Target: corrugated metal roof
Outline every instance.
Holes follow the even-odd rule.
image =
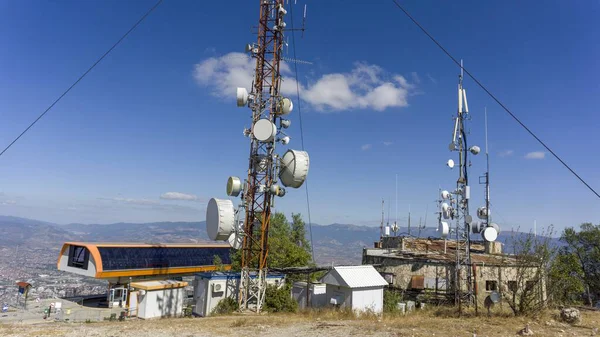
[[[352,288],[358,288],[382,286],[388,285],[388,283],[372,265],[362,265],[360,266],[345,266],[335,267],[324,276],[321,281],[322,282],[327,284],[336,285]]]

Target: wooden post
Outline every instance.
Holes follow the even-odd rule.
[[[474,293],[475,307],[475,311],[477,317],[478,315],[478,292],[477,273],[476,264],[474,263],[472,263],[473,277],[473,287]]]

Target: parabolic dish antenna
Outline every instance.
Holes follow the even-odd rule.
[[[309,168],[309,157],[306,151],[288,150],[281,159],[281,165],[279,177],[283,185],[287,187],[298,188],[303,184],[307,176]]]
[[[255,167],[256,167],[258,172],[262,173],[265,172],[268,166],[268,156],[264,155],[259,155],[254,158],[255,163]]]
[[[454,166],[455,165],[453,160],[451,159],[450,158],[447,162],[447,165],[451,170]]]
[[[485,224],[480,222],[474,221],[471,224],[472,233],[475,234],[477,234],[481,233],[484,228]]]
[[[497,239],[498,235],[498,233],[495,228],[491,227],[486,227],[482,232],[482,236],[485,241],[489,242],[493,242]]]
[[[231,176],[228,178],[226,192],[228,196],[231,196],[236,197],[240,194],[242,187],[242,183],[239,177]]]
[[[248,102],[248,98],[249,96],[247,91],[246,88],[240,88],[238,87],[236,92],[237,104],[238,107],[242,107],[246,105]]]
[[[450,227],[448,223],[444,221],[441,221],[439,225],[438,230],[440,232],[440,236],[441,238],[445,238],[448,236]]]
[[[252,132],[255,138],[261,142],[269,142],[273,141],[277,133],[277,126],[268,119],[263,118],[259,120],[254,124]]]
[[[212,198],[208,202],[206,214],[206,227],[208,236],[212,240],[227,240],[234,229],[235,223],[235,210],[232,201],[220,199]]]
[[[487,218],[487,214],[488,212],[486,207],[479,207],[477,210],[477,216],[482,220]]]
[[[293,105],[292,101],[288,98],[283,98],[280,102],[280,109],[278,109],[279,114],[282,115],[286,115],[290,113],[293,109]]]
[[[445,190],[444,189],[441,193],[441,198],[445,200],[449,199],[450,197],[451,196],[449,191]]]
[[[496,223],[492,223],[488,226],[494,228],[499,235],[500,233],[500,228]]]
[[[242,247],[243,241],[243,234],[244,236],[243,227],[243,222],[238,221],[238,224],[230,235],[227,240],[230,245],[233,249],[238,250]]]
[[[468,214],[466,215],[465,216],[465,222],[470,224],[473,220],[472,216]]]

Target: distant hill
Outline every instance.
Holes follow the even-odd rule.
[[[32,247],[58,249],[61,243],[68,241],[119,242],[170,243],[188,243],[209,242],[205,228],[205,222],[166,222],[144,223],[84,224],[76,224],[60,225],[47,222],[8,216],[0,216],[0,245],[8,247],[27,244]],[[373,247],[373,242],[379,239],[379,228],[346,224],[312,225],[312,235],[314,242],[316,263],[353,264],[360,263],[362,258],[362,248],[367,247]],[[412,228],[410,235],[425,238],[430,237],[435,238],[439,236],[435,228]],[[505,243],[504,252],[511,252],[513,233],[509,232],[502,232],[499,237],[499,241]],[[407,235],[408,231],[406,227],[401,227],[397,235]],[[561,245],[558,239],[552,238],[551,243],[555,245]],[[527,233],[515,232],[518,237]]]
[[[13,247],[26,245],[33,248],[51,248],[64,241],[81,240],[82,237],[74,233],[55,224],[46,222],[10,216],[0,216],[0,246]]]

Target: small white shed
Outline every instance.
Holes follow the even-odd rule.
[[[308,307],[317,308],[325,307],[327,305],[326,290],[326,285],[322,283],[311,283],[307,290],[307,282],[295,282],[292,287],[291,292],[292,298],[296,300],[300,309],[307,309],[307,291],[308,289]]]
[[[360,266],[345,266],[335,267],[326,274],[320,281],[326,284],[326,294],[327,304],[335,307],[344,308],[352,308],[352,310],[360,312],[369,311],[380,314],[383,310],[383,288],[389,284],[372,265],[362,265]]]
[[[185,294],[184,287],[189,284],[186,282],[171,280],[156,280],[158,281],[133,282],[129,285],[138,291],[130,293],[136,297],[136,304],[132,303],[132,307],[137,307],[137,317],[145,319],[160,317],[171,317],[181,315],[183,310],[184,294]]]

